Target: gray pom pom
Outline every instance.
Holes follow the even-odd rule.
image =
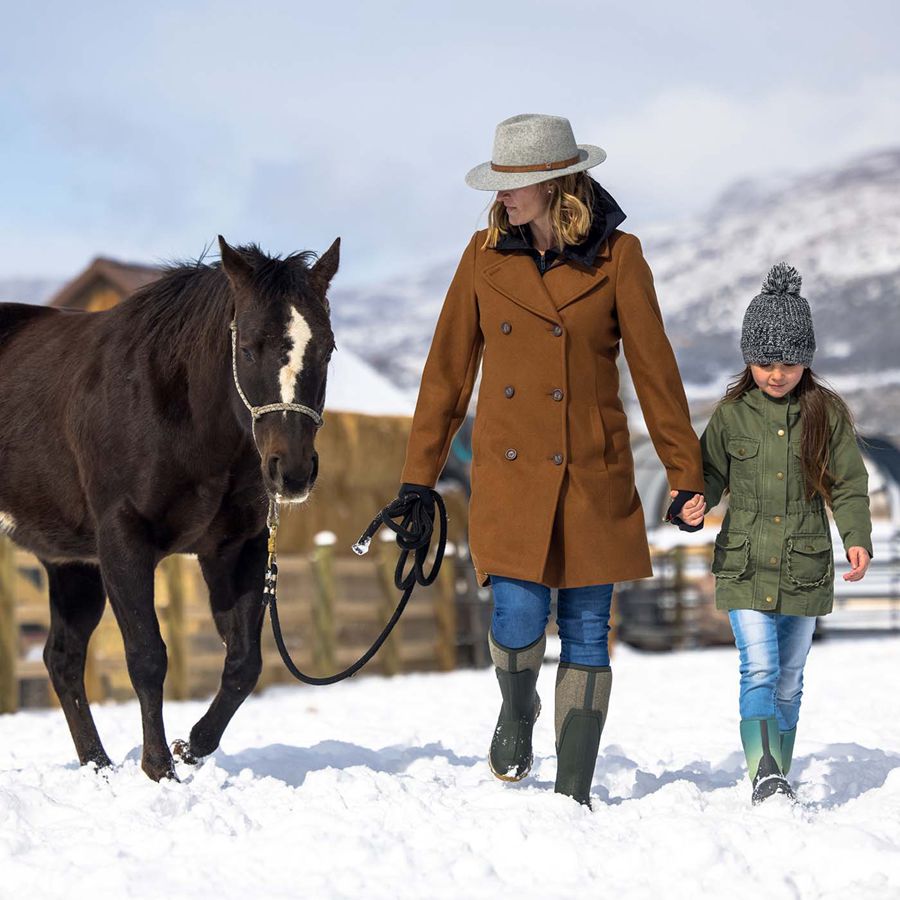
[[[801,287],[801,276],[794,267],[782,262],[772,267],[763,284],[761,293],[769,295],[788,294],[799,296]]]

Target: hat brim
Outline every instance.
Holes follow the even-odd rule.
[[[556,178],[586,170],[602,163],[608,154],[601,148],[593,145],[578,145],[580,160],[564,169],[533,171],[535,172],[499,172],[492,169],[490,161],[477,166],[469,171],[465,178],[466,184],[474,189],[488,191],[510,190],[536,184]]]

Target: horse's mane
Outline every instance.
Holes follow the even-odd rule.
[[[219,261],[208,265],[202,256],[196,260],[174,262],[165,266],[160,277],[137,291],[110,311],[110,316],[127,322],[125,329],[134,340],[151,345],[157,354],[170,358],[188,359],[204,351],[218,355],[229,339],[228,326],[233,308],[233,294],[230,282]],[[312,251],[302,251],[283,257],[266,255],[255,243],[235,248],[253,268],[253,290],[262,299],[296,295],[307,286],[310,263],[317,257]]]

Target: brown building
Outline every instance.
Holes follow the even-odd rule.
[[[161,269],[150,265],[126,263],[98,256],[82,273],[64,285],[47,303],[53,307],[85,310],[94,312],[111,308],[133,292],[161,276]]]

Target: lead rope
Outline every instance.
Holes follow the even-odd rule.
[[[432,517],[426,512],[424,500],[414,492],[399,497],[383,508],[353,546],[353,551],[362,556],[367,552],[372,539],[383,524],[395,532],[401,552],[395,571],[394,582],[397,589],[403,592],[394,613],[368,651],[349,667],[331,676],[317,677],[306,675],[295,665],[283,640],[277,609],[277,534],[279,522],[278,497],[270,498],[267,518],[268,534],[268,559],[265,577],[263,599],[270,611],[274,638],[281,657],[289,672],[298,680],[310,685],[330,685],[351,677],[370,661],[384,643],[400,618],[416,585],[430,586],[437,577],[445,552],[447,536],[447,520],[446,509],[440,494],[431,489],[440,528],[439,538],[431,570],[426,576],[424,568],[429,551],[434,528]],[[413,564],[409,572],[404,576],[407,560],[412,552]],[[393,520],[400,518],[399,524]]]

